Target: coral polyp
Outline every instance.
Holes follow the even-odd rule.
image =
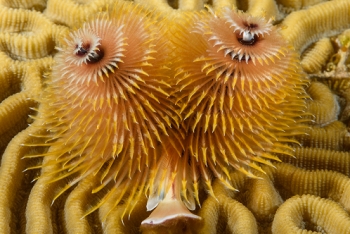
[[[119,201],[128,193],[129,205],[125,210],[131,210],[137,202],[136,198],[147,189],[146,182],[149,178],[150,171],[155,170],[160,156],[159,144],[163,141],[174,142],[177,138],[173,126],[178,126],[179,116],[170,101],[166,59],[167,49],[159,28],[155,28],[156,19],[146,10],[129,3],[118,3],[110,10],[98,16],[67,36],[55,59],[55,64],[46,88],[41,98],[42,106],[37,117],[43,122],[42,128],[48,133],[42,136],[50,150],[45,154],[27,156],[31,157],[46,157],[42,167],[53,166],[52,170],[43,170],[42,178],[47,178],[49,183],[67,178],[68,184],[59,191],[55,198],[90,174],[98,175],[100,183],[91,192],[95,193],[108,186],[111,194],[117,189],[120,193]]]
[[[188,158],[195,166],[196,177],[205,182],[208,190],[212,194],[211,181],[212,176],[218,177],[228,188],[234,189],[229,174],[231,170],[238,170],[251,177],[257,178],[254,172],[263,171],[260,165],[265,164],[272,166],[271,160],[279,161],[278,154],[293,155],[292,149],[289,144],[296,144],[295,135],[304,134],[306,130],[305,123],[306,98],[309,98],[304,89],[308,82],[304,75],[300,71],[298,55],[279,33],[280,29],[272,25],[272,19],[257,18],[231,9],[225,9],[217,13],[212,12],[190,15],[179,24],[173,27],[173,42],[177,47],[177,52],[178,63],[175,76],[178,88],[174,95],[177,99],[177,104],[180,108],[187,134],[184,158]],[[184,27],[188,29],[189,33],[183,34]]]

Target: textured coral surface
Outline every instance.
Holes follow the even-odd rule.
[[[0,153],[1,157],[0,178],[0,233],[140,233],[248,233],[299,233],[307,231],[315,233],[350,233],[350,72],[350,0],[323,1],[319,0],[210,0],[183,0],[175,1],[147,0],[134,0],[138,4],[146,6],[166,25],[167,19],[181,19],[191,11],[208,11],[203,7],[207,3],[214,12],[226,7],[242,10],[258,17],[273,18],[276,25],[281,28],[282,36],[292,44],[301,58],[301,66],[310,82],[306,90],[310,97],[307,101],[308,125],[307,133],[295,138],[301,144],[291,143],[292,156],[277,154],[281,162],[272,162],[274,167],[262,166],[265,173],[255,173],[262,179],[250,178],[238,171],[229,171],[230,184],[239,191],[228,190],[220,180],[213,180],[212,187],[215,197],[208,195],[204,188],[200,188],[199,200],[202,205],[192,212],[203,219],[189,221],[182,219],[164,225],[140,228],[141,222],[151,214],[146,211],[147,198],[142,194],[130,216],[124,214],[126,204],[123,200],[117,206],[115,201],[124,196],[123,191],[114,190],[100,207],[85,217],[86,212],[97,204],[111,188],[107,186],[98,193],[92,193],[100,179],[93,174],[86,176],[53,201],[60,189],[70,182],[69,178],[48,183],[43,178],[37,179],[42,173],[50,174],[51,167],[40,168],[49,157],[30,157],[51,151],[45,147],[26,147],[39,144],[36,136],[44,135],[41,119],[36,116],[37,110],[42,108],[39,97],[47,86],[56,55],[64,37],[69,30],[78,28],[87,20],[115,3],[111,0],[0,0]]]

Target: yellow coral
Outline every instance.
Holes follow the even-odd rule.
[[[57,24],[62,24],[67,26],[71,28],[75,28],[80,25],[85,21],[88,20],[91,15],[97,14],[101,9],[106,9],[108,4],[113,4],[113,1],[109,0],[97,0],[83,1],[67,0],[63,1],[57,0],[48,0],[46,8],[43,14],[48,17],[52,21]]]
[[[340,0],[338,1],[321,3],[304,10],[293,12],[284,19],[283,24],[287,29],[281,32],[285,38],[292,43],[296,50],[302,52],[307,46],[321,38],[331,34],[338,33],[350,26],[350,2],[347,0]]]
[[[222,186],[217,180],[213,185],[213,189],[215,194],[217,194],[217,200],[213,197],[209,197],[204,203],[199,215],[203,217],[204,221],[204,224],[199,231],[199,233],[211,233],[215,232],[220,233],[224,233],[226,229],[231,233],[258,233],[258,228],[255,221],[255,218],[251,212],[243,205],[230,197],[233,195]]]
[[[308,92],[311,96],[311,100],[308,104],[308,111],[315,116],[314,120],[316,125],[323,126],[337,120],[337,116],[339,115],[340,108],[335,96],[328,87],[320,83],[316,82],[312,82],[308,88]]]
[[[37,12],[19,9],[7,9],[1,6],[0,7],[0,12],[2,19],[0,23],[0,27],[2,30],[0,34],[0,50],[5,52],[12,58],[17,60],[34,59],[38,59],[52,54],[55,46],[55,42],[53,36],[53,32],[56,30],[52,23],[41,14]]]
[[[327,62],[329,58],[334,52],[334,50],[331,42],[329,38],[324,38],[315,43],[315,44],[312,49],[311,49],[305,53],[302,59],[301,64],[303,69],[308,73],[320,73],[321,71],[322,66]]]
[[[298,138],[303,147],[307,147],[327,149],[332,150],[343,151],[347,150],[350,146],[347,142],[348,142],[347,130],[345,125],[342,122],[336,121],[324,127],[320,127],[316,126],[311,128],[307,131],[307,135],[300,136]],[[298,153],[296,157],[299,157]]]
[[[34,114],[28,107],[36,109],[37,103],[32,100],[42,92],[42,83],[48,80],[47,73],[52,65],[52,58],[57,52],[54,47],[63,47],[59,42],[61,37],[66,35],[67,26],[75,29],[86,19],[101,9],[107,9],[104,5],[107,1],[61,0],[63,1],[19,0],[13,1],[1,0],[0,33],[2,40],[0,56],[0,110],[1,114],[0,129],[0,146],[1,157],[0,178],[2,182],[0,194],[0,230],[4,233],[31,233],[100,232],[139,233],[140,222],[149,215],[146,211],[146,197],[142,194],[141,199],[131,214],[130,219],[124,219],[124,225],[120,219],[127,205],[126,203],[115,206],[115,200],[121,195],[118,191],[97,210],[87,217],[79,218],[87,207],[92,206],[111,188],[107,187],[96,194],[91,194],[91,187],[96,182],[93,176],[88,177],[50,205],[57,189],[69,181],[47,185],[45,181],[41,180],[31,183],[40,173],[39,169],[22,172],[26,167],[40,166],[41,159],[20,159],[27,154],[42,154],[45,149],[20,147],[21,143],[38,143],[34,136],[44,134],[34,129],[35,125],[42,125],[38,120],[32,122],[26,114]],[[320,230],[325,230],[341,232],[346,230],[330,229],[328,223],[317,216],[317,207],[312,205],[312,199],[323,204],[324,200],[312,198],[302,198],[305,205],[290,205],[289,200],[293,194],[282,188],[279,183],[288,185],[291,178],[282,174],[288,172],[287,166],[282,167],[275,163],[277,170],[263,167],[267,175],[259,175],[265,180],[253,180],[237,173],[230,173],[230,184],[240,192],[227,191],[216,179],[213,183],[213,189],[218,199],[206,196],[203,187],[199,185],[199,199],[202,206],[193,212],[203,218],[201,227],[194,225],[186,231],[201,232],[220,232],[237,230],[242,233],[271,233],[271,219],[294,230],[300,222],[289,223],[285,221],[286,214],[296,207],[315,208],[308,216],[315,218]],[[334,72],[324,73],[321,69],[321,73],[311,79],[326,84],[338,97],[331,102],[340,104],[340,115],[336,116],[325,108],[314,112],[316,120],[325,120],[324,115],[333,117],[331,123],[323,121],[321,125],[312,126],[308,131],[308,135],[297,138],[303,145],[291,152],[296,158],[281,154],[275,155],[288,164],[295,165],[303,169],[292,169],[297,176],[293,180],[293,191],[323,194],[332,193],[329,197],[339,202],[340,206],[329,202],[332,209],[344,209],[349,213],[350,186],[344,187],[350,174],[349,159],[350,140],[348,128],[350,123],[349,112],[349,76],[347,72],[338,73]],[[163,23],[169,18],[177,21],[187,16],[184,12],[195,11],[204,8],[204,2],[212,6],[215,12],[220,12],[223,7],[241,10],[256,9],[250,13],[272,15],[276,17],[276,24],[288,25],[282,33],[300,52],[311,43],[320,39],[341,31],[349,25],[349,1],[340,0],[321,3],[317,0],[304,0],[254,1],[214,0],[210,1],[192,0],[186,1],[138,0],[139,4],[146,5],[154,10]],[[286,207],[276,215],[274,211],[281,201],[277,195],[281,196]],[[348,222],[340,216],[331,221],[340,228],[345,226],[339,222]],[[25,27],[24,20],[17,18],[24,13],[23,19],[27,19],[29,23],[38,20],[32,27]],[[322,63],[325,58],[323,54],[317,61],[317,69],[327,65]],[[278,5],[279,13],[274,7],[264,12],[264,4]],[[323,95],[314,99],[318,106],[322,106]],[[328,183],[322,187],[316,178],[323,178]],[[342,50],[346,48],[346,40],[340,35]],[[41,41],[44,49],[36,51],[40,46],[31,43]],[[314,226],[306,226],[307,230],[299,230],[304,232],[314,230]],[[300,188],[306,185],[305,180],[311,185],[304,191]],[[14,47],[15,43],[23,45],[24,50]],[[165,23],[166,28],[171,28],[174,23]],[[325,96],[330,97],[330,90],[326,90]],[[33,126],[22,131],[30,122]],[[334,187],[330,186],[332,181],[337,181]],[[294,217],[300,217],[300,213],[294,213]],[[331,173],[320,170],[335,170]],[[12,16],[6,13],[11,12]]]
[[[1,0],[0,3],[0,5],[3,5],[10,8],[21,8],[39,11],[41,11],[45,9],[47,0]]]
[[[272,0],[249,0],[248,3],[248,7],[247,12],[254,16],[258,16],[262,17],[278,19],[280,18],[280,14],[276,2]]]
[[[289,158],[281,156],[282,160],[287,163],[303,168],[307,169],[312,170],[316,168],[320,169],[331,170],[339,172],[348,176],[350,175],[350,169],[349,165],[350,161],[350,152],[343,152],[332,150],[328,150],[320,148],[310,148],[304,147],[306,148],[297,148],[295,154],[296,158]],[[349,144],[348,147],[349,149]]]
[[[350,232],[350,220],[347,213],[342,208],[342,207],[333,201],[309,195],[305,195],[301,196],[296,196],[290,199],[282,205],[276,213],[276,216],[272,228],[272,233],[300,233],[305,231],[305,229],[311,231],[318,231],[318,233],[326,232],[327,233],[346,233]],[[333,220],[337,220],[342,225],[337,225]]]
[[[296,9],[300,9],[304,8],[308,6],[314,5],[318,3],[324,2],[326,0],[277,0],[277,2],[283,5],[283,6],[292,8]]]

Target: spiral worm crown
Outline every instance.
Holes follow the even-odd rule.
[[[191,176],[195,181],[199,178],[205,182],[210,193],[212,193],[211,182],[212,175],[219,178],[228,187],[234,190],[228,173],[233,169],[238,170],[251,177],[255,177],[254,170],[263,171],[259,164],[272,165],[268,159],[278,160],[278,154],[292,155],[292,150],[287,143],[297,143],[292,136],[305,133],[304,117],[306,108],[305,99],[309,97],[305,92],[304,87],[308,82],[300,72],[298,56],[279,33],[279,29],[272,25],[271,20],[267,20],[229,9],[216,13],[208,13],[194,14],[179,24],[173,27],[173,43],[178,46],[178,60],[176,72],[177,90],[175,94],[188,134],[187,134],[184,158],[191,161],[192,165]],[[190,33],[185,35],[181,32],[185,29],[189,29]]]
[[[95,193],[108,186],[110,195],[118,189],[120,193],[119,201],[129,192],[129,206],[125,210],[131,210],[136,203],[141,193],[149,187],[146,183],[150,177],[150,172],[156,169],[160,154],[159,144],[163,141],[175,142],[178,137],[174,129],[179,125],[179,115],[170,101],[167,71],[169,70],[166,58],[167,50],[164,37],[160,37],[161,31],[155,27],[155,18],[146,10],[130,3],[117,3],[113,9],[84,24],[81,28],[71,33],[66,39],[57,56],[51,79],[42,97],[43,108],[39,115],[44,123],[43,128],[48,129],[48,134],[43,136],[50,149],[48,153],[36,156],[52,156],[43,165],[43,167],[54,165],[55,169],[43,174],[42,177],[49,178],[50,183],[68,177],[69,183],[58,192],[56,198],[79,181],[92,174],[100,176],[100,184],[92,191]],[[100,204],[108,198],[107,194]],[[92,207],[91,212],[98,207]]]

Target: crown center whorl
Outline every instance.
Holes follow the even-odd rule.
[[[257,40],[257,36],[251,33],[251,32],[247,30],[245,31],[241,34],[239,35],[243,37],[238,37],[238,41],[243,45],[253,45],[255,44]]]
[[[76,46],[76,50],[75,55],[79,57],[87,57],[86,59],[86,63],[91,64],[93,64],[99,62],[104,56],[104,51],[98,46],[93,49],[89,48],[92,46],[88,43],[86,44],[82,43],[84,44],[78,45]]]
[[[92,53],[89,55],[87,63],[89,63],[90,64],[99,62],[104,57],[104,53],[103,50],[98,48],[98,49],[93,52],[95,53]]]

